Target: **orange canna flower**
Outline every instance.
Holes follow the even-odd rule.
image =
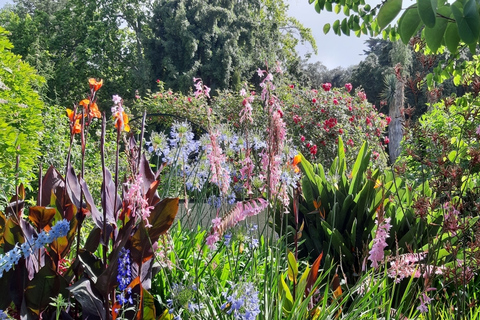
[[[84,99],[79,102],[80,107],[81,106],[83,106],[90,118],[101,118],[101,113],[98,108],[98,105],[94,102],[90,104],[90,100],[88,99]]]
[[[91,78],[87,81],[89,81],[90,88],[94,90],[95,91],[97,91],[102,87],[103,83],[103,79],[102,79],[99,81],[98,82],[95,78]]]
[[[88,99],[84,99],[80,101],[79,104],[80,105],[84,107],[86,109],[88,109],[90,102],[90,100]]]
[[[114,116],[116,120],[115,121],[115,128],[128,132],[130,131],[130,127],[128,123],[129,121],[128,116],[123,110],[120,114],[120,112],[116,112]]]
[[[71,122],[72,124],[73,122],[73,128],[72,130],[74,135],[75,134],[81,133],[81,125],[80,121],[81,119],[81,115],[77,114],[72,110],[67,108],[67,114]]]
[[[93,118],[101,118],[101,113],[98,108],[97,104],[94,101],[90,107],[89,112],[89,116]]]
[[[294,155],[293,164],[292,162],[293,168],[295,173],[299,173],[300,171],[299,167],[298,166],[298,165],[301,161],[301,157],[300,155],[296,155],[295,157]]]
[[[298,153],[295,157],[294,155],[293,164],[294,166],[298,165],[301,161],[301,157]]]

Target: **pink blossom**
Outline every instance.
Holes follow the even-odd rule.
[[[384,143],[387,144],[391,141],[389,139],[388,136],[385,136],[384,139]]]
[[[222,218],[216,218],[212,220],[213,228],[212,226],[213,231],[206,239],[206,243],[211,249],[215,248],[215,243],[219,241],[221,237],[225,232],[226,230],[235,226],[240,222],[244,220],[248,217],[251,217],[257,215],[261,212],[268,206],[268,202],[262,198],[258,198],[255,200],[251,200],[247,202],[237,202],[233,209],[229,212]]]
[[[391,122],[391,117],[388,116],[385,118],[386,120],[388,126]],[[477,132],[478,134],[478,130],[477,128]],[[480,129],[480,126],[479,127]]]
[[[265,75],[263,74],[267,72],[265,70],[261,70],[259,67],[257,70],[258,77],[259,76],[261,78]]]
[[[338,105],[339,102],[338,101],[335,97],[333,100],[334,105]]]
[[[282,68],[281,67],[281,63],[280,61],[276,61],[276,72],[282,74],[283,72]]]
[[[387,245],[386,240],[389,236],[388,233],[391,227],[390,222],[390,218],[387,218],[380,222],[376,221],[378,225],[375,237],[373,241],[372,249],[369,251],[369,255],[368,260],[372,261],[372,267],[377,268],[379,262],[383,261],[384,257],[384,250]]]
[[[210,163],[211,171],[212,175],[209,181],[218,185],[222,194],[227,194],[228,190],[230,186],[230,175],[228,171],[223,167],[226,162],[226,158],[217,142],[217,138],[219,134],[217,130],[217,132],[209,134],[210,139],[210,143],[208,146],[210,150],[207,156]]]
[[[303,142],[305,141],[305,137],[302,135],[300,139],[302,143]]]
[[[476,134],[479,135],[480,135],[480,125],[479,125],[476,130]]]
[[[367,99],[366,95],[363,91],[359,91],[357,95],[362,101]]]
[[[322,83],[322,87],[325,91],[329,92],[327,91],[330,91],[332,85],[330,84],[332,83],[324,83],[323,85]]]
[[[246,90],[243,88],[242,88],[239,93],[241,96],[245,97],[246,95]]]
[[[348,91],[346,92],[350,92],[351,91],[353,87],[351,83],[347,83],[346,85],[345,83],[345,89]]]
[[[147,227],[151,227],[151,226],[148,220],[150,216],[151,211],[154,207],[149,205],[145,195],[143,179],[140,173],[130,185],[128,191],[125,196],[124,200],[128,203],[128,207],[132,212],[133,217],[137,216],[141,217],[144,221]]]

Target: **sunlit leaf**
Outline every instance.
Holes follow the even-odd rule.
[[[381,7],[378,14],[377,18],[377,22],[380,29],[381,30],[385,28],[398,14],[401,10],[402,4],[402,0],[387,0]]]
[[[298,265],[294,255],[290,250],[288,253],[287,259],[288,257],[288,270],[287,272],[289,280],[295,284],[297,283],[298,269]]]
[[[29,213],[28,217],[30,221],[34,224],[38,231],[39,230],[43,230],[45,226],[49,225],[56,213],[56,209],[54,208],[49,208],[41,206],[33,206],[29,208]]]
[[[151,227],[147,228],[145,227],[144,222],[140,225],[135,233],[131,238],[132,248],[132,259],[139,264],[151,258],[153,254],[152,247],[152,243],[158,242],[159,237],[169,229],[175,218],[178,211],[179,198],[167,198],[159,202],[150,213],[148,220]]]
[[[337,4],[336,5],[334,9],[334,11],[336,14],[340,13],[341,9],[341,5],[339,3]]]
[[[331,27],[330,23],[326,23],[323,28],[324,35],[325,34],[326,34],[330,31]]]

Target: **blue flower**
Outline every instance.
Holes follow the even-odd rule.
[[[127,303],[133,304],[133,301],[131,297],[131,290],[128,290],[127,289],[132,280],[131,279],[131,269],[130,254],[130,250],[122,248],[118,259],[118,268],[117,281],[119,285],[118,288],[121,292],[118,296],[117,294],[117,299],[121,305]],[[126,296],[124,291],[125,291],[127,290]]]
[[[58,238],[66,235],[70,229],[69,222],[65,219],[56,223],[51,229],[49,233],[43,231],[38,234],[36,239],[32,239],[28,240],[24,243],[20,244],[17,243],[13,249],[0,256],[0,278],[2,278],[4,270],[6,273],[15,266],[22,257],[27,258],[34,252],[44,248],[45,245],[49,244]]]
[[[6,313],[2,310],[0,310],[0,320],[9,319],[8,314]]]
[[[232,291],[229,296],[225,291],[223,294],[227,301],[221,306],[221,310],[227,310],[227,314],[234,316],[234,319],[243,320],[255,320],[257,315],[260,314],[260,301],[258,297],[258,293],[255,289],[252,283],[246,282],[247,283],[232,284]]]

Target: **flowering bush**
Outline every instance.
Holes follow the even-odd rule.
[[[351,166],[359,149],[364,141],[368,141],[372,149],[372,161],[379,167],[386,168],[387,161],[384,151],[388,141],[385,131],[390,119],[377,111],[375,107],[368,103],[364,92],[357,89],[355,93],[351,94],[352,84],[346,84],[344,89],[331,88],[330,84],[324,84],[321,90],[308,90],[292,84],[283,83],[285,80],[281,78],[274,81],[276,88],[276,95],[282,108],[281,116],[286,125],[288,136],[292,143],[307,159],[321,163],[328,167],[336,156],[339,136],[345,141],[347,165]],[[241,111],[248,108],[252,127],[259,131],[266,130],[268,124],[259,104],[262,101],[254,89],[245,86],[239,94],[234,94],[230,92],[224,92],[217,97],[212,104],[212,108],[226,121],[232,122],[236,128],[241,126],[241,119],[248,115]]]
[[[291,97],[286,103],[284,119],[287,123],[292,139],[307,159],[321,163],[328,167],[336,156],[338,145],[338,137],[342,137],[346,151],[347,167],[351,166],[364,141],[367,141],[372,149],[372,162],[378,167],[385,168],[387,160],[384,151],[388,141],[384,131],[390,120],[382,114],[377,112],[376,108],[367,102],[365,93],[358,89],[352,94],[352,84],[346,84],[344,88],[332,88],[330,84],[326,83],[318,90],[304,90],[288,87],[287,91]]]

